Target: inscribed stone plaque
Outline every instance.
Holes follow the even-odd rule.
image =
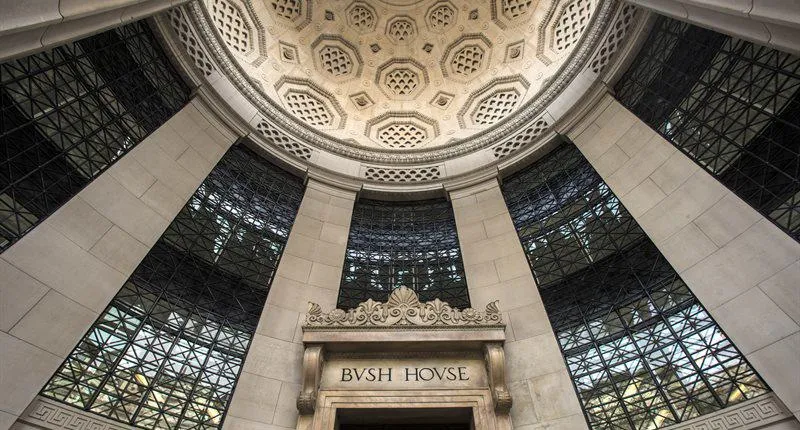
[[[470,356],[462,358],[444,357],[373,358],[329,357],[324,366],[321,383],[321,389],[355,389],[364,390],[387,389],[435,389],[483,388],[488,386],[484,361],[480,358]]]

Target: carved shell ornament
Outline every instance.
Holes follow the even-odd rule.
[[[489,303],[483,312],[472,308],[459,310],[438,299],[422,303],[414,291],[406,287],[400,287],[392,291],[386,303],[377,302],[371,299],[361,303],[356,308],[348,310],[335,309],[325,314],[317,303],[310,302],[304,328],[344,328],[387,327],[398,326],[411,328],[416,327],[474,327],[478,326],[493,327],[503,326],[502,318],[497,301]]]

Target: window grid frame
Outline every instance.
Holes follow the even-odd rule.
[[[0,160],[2,171],[0,194],[3,198],[0,219],[0,252],[4,251],[51,215],[189,102],[190,90],[165,53],[147,24],[141,20],[73,42],[0,64],[0,93],[3,99],[0,141],[5,148],[4,160]]]
[[[419,295],[421,301],[440,299],[456,309],[470,307],[470,302],[461,250],[451,203],[444,199],[437,199],[414,201],[387,201],[360,199],[354,205],[337,301],[337,308],[349,309],[368,299],[385,302],[392,290],[402,285],[412,289]],[[428,238],[427,243],[419,242],[415,245],[404,239],[404,233],[420,238]],[[442,280],[446,285],[437,286]],[[404,274],[399,272],[408,269]],[[441,240],[429,239],[433,237]]]
[[[614,86],[615,98],[623,105],[698,165],[791,237],[800,242],[800,146],[791,142],[800,139],[800,122],[796,119],[800,110],[800,57],[694,26],[662,15],[656,21],[650,34],[631,64]],[[698,50],[697,58],[689,60],[689,66],[667,58],[682,46]],[[776,153],[792,158],[794,162],[783,160],[783,166],[777,164]],[[731,124],[719,124],[727,119]]]
[[[572,143],[565,141],[543,157],[503,181],[501,188],[541,296],[574,388],[587,422],[594,429],[619,428],[622,419],[628,428],[662,427],[681,422],[769,392],[769,388],[641,229],[619,200]],[[535,259],[528,245],[591,212],[601,222],[603,235],[611,236],[614,229],[594,210],[613,200],[632,228],[624,229],[623,236],[634,234],[634,240],[609,239],[606,243],[614,251],[567,273],[558,265],[558,277],[542,283],[536,265],[545,264]],[[638,386],[631,395],[623,394],[620,382]],[[583,251],[589,249],[572,230]],[[574,210],[575,201],[582,201],[583,210]],[[560,246],[559,242],[547,242],[547,247]],[[586,198],[595,191],[594,199]],[[564,218],[554,223],[555,216]]]
[[[43,388],[41,395],[93,414],[139,428],[221,428],[229,408],[273,280],[303,196],[305,187],[300,179],[265,160],[241,142],[231,148],[189,199],[161,237]],[[215,215],[225,211],[238,216],[234,228],[223,226]],[[268,221],[255,225],[247,224],[254,211],[260,211]],[[222,251],[217,252],[215,235],[226,236]],[[210,409],[218,413],[201,421],[202,412]],[[244,256],[236,253],[238,247],[255,253]],[[258,245],[266,245],[267,254],[257,254]],[[243,263],[259,264],[260,270],[252,270]],[[126,391],[132,383],[136,392]]]

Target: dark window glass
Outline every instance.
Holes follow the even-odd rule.
[[[219,428],[229,402],[303,194],[303,183],[242,146],[234,146],[222,159],[190,199],[98,319],[42,391],[43,395],[118,421],[144,428]]]
[[[451,202],[442,199],[410,202],[391,202],[362,199],[355,203],[351,225],[338,301],[338,308],[355,308],[359,303],[371,298],[378,301],[385,301],[392,290],[402,285],[416,291],[422,301],[428,301],[438,298],[454,307],[465,308],[470,304]]]
[[[800,58],[789,54],[724,35],[665,17],[660,17],[640,52],[615,88],[619,101],[744,200],[796,239],[800,241]]]
[[[145,23],[137,22],[43,52],[0,64],[0,251],[4,250],[72,197],[100,173],[162,124],[188,102],[189,90],[175,71]]]
[[[768,389],[600,177],[574,145],[567,142],[527,168],[504,181],[503,192],[586,416],[592,429],[629,429],[658,428],[689,419],[765,393]]]

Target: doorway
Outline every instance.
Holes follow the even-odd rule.
[[[474,430],[473,415],[472,408],[362,408],[357,409],[337,409],[336,430]]]

